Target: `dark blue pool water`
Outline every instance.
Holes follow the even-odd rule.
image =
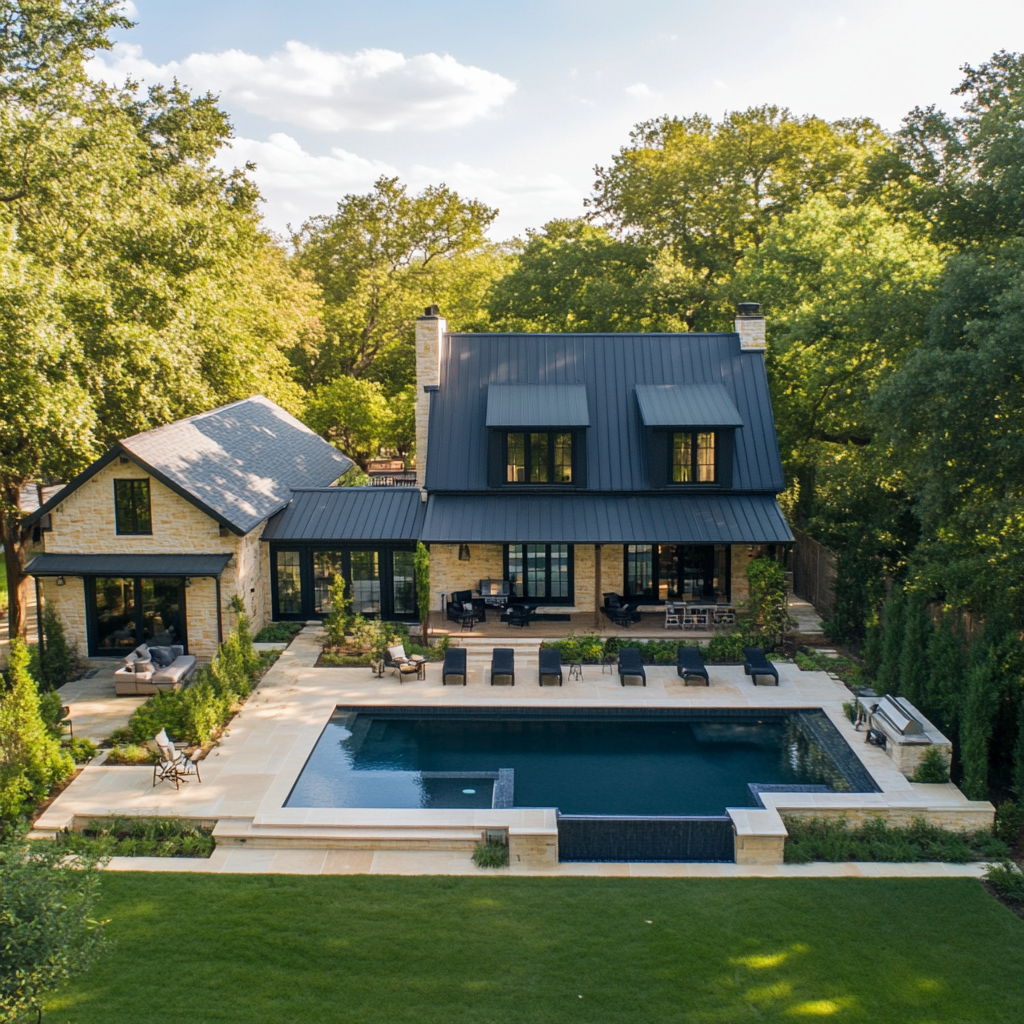
[[[823,784],[847,789],[833,761],[785,714],[734,718],[614,718],[545,712],[545,717],[459,717],[457,708],[443,715],[416,716],[413,708],[388,713],[341,711],[328,723],[287,800],[289,807],[492,807],[494,788],[492,779],[440,778],[433,774],[514,771],[514,807],[556,807],[564,814],[639,815],[721,815],[726,807],[751,805],[749,783],[784,784]]]

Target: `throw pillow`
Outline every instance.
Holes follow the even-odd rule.
[[[472,612],[474,609],[473,605],[471,601],[463,602],[463,610],[467,612]]]
[[[154,664],[159,668],[165,668],[170,666],[175,659],[174,653],[170,647],[151,647],[150,652]]]

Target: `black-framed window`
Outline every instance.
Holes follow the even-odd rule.
[[[117,535],[152,535],[152,527],[150,497],[150,481],[146,479],[134,478],[130,479],[114,479],[115,501],[115,525]]]
[[[541,485],[548,484],[565,485],[573,483],[573,433],[569,431],[524,431],[520,432],[508,432],[505,439],[506,459],[505,483]]]
[[[353,604],[353,611],[369,618],[417,620],[418,616],[414,568],[414,549],[410,546],[387,544],[376,546],[332,546],[321,544],[271,546],[271,580],[272,614],[274,619],[312,619],[324,617],[332,612],[331,586],[339,572],[345,578]]]
[[[678,431],[671,434],[670,472],[669,479],[672,483],[716,483],[717,477],[716,434],[709,431]]]
[[[186,585],[183,577],[85,577],[89,656],[123,655],[141,643],[157,646],[182,645],[187,654]]]
[[[573,545],[557,544],[510,544],[505,546],[505,577],[513,588],[516,598],[568,604],[572,603],[574,586]]]
[[[626,544],[624,548],[624,592],[626,596],[647,598],[652,601],[728,601],[731,597],[731,549],[730,545],[692,544]]]

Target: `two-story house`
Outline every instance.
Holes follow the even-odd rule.
[[[262,395],[123,440],[28,518],[46,547],[28,566],[83,655],[121,654],[139,641],[173,638],[201,657],[213,654],[231,598],[241,594],[257,627],[270,619],[316,620],[331,612],[330,584],[340,571],[350,583],[356,612],[388,619],[418,620],[414,559],[417,541],[427,543],[431,553],[430,605],[442,620],[445,595],[478,588],[482,579],[507,581],[522,600],[568,615],[576,627],[592,627],[605,593],[621,594],[651,607],[676,598],[743,603],[747,595],[748,561],[793,540],[775,498],[784,486],[764,363],[764,321],[753,305],[741,307],[734,332],[701,334],[450,334],[435,306],[417,320],[417,486],[336,487],[352,462]]]

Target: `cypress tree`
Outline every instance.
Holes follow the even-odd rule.
[[[987,644],[975,659],[968,673],[960,730],[961,759],[964,773],[961,789],[969,799],[984,800],[988,798],[988,777],[989,747],[996,704],[998,681],[998,661],[995,647]]]
[[[882,662],[883,652],[883,630],[879,614],[876,610],[867,625],[865,642],[862,653],[866,672],[870,679],[876,679]]]
[[[948,734],[956,731],[965,694],[966,659],[959,615],[946,611],[938,625],[932,631],[928,645],[929,676],[924,704],[928,717],[933,717]]]
[[[902,589],[894,589],[883,609],[882,626],[883,630],[882,659],[875,685],[876,692],[880,694],[899,692],[900,676],[900,658],[905,637],[906,615],[906,599]]]
[[[1014,750],[1013,788],[1019,801],[1024,801],[1024,695],[1018,694],[1018,734]]]
[[[906,616],[903,645],[899,662],[899,693],[916,706],[922,706],[926,697],[930,673],[928,653],[929,640],[935,629],[928,611],[926,595],[916,592],[911,594],[906,604]]]

